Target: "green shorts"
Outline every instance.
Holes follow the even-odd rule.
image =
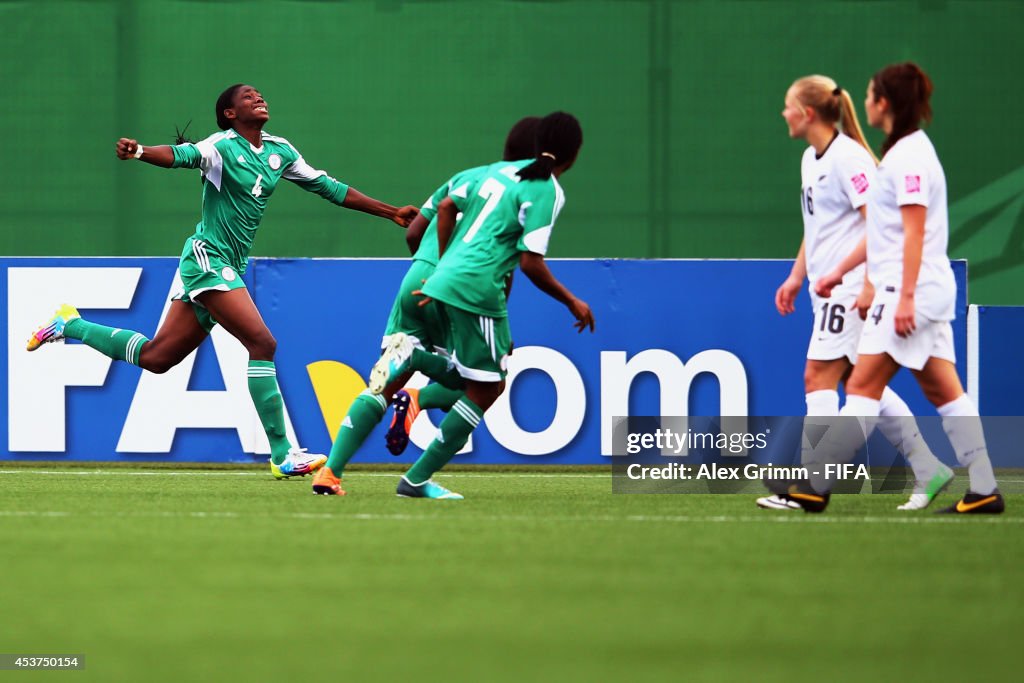
[[[246,286],[240,274],[219,255],[216,250],[201,239],[193,235],[185,243],[179,262],[179,274],[184,289],[173,296],[173,300],[180,300],[191,304],[201,326],[209,333],[217,323],[196,297],[209,290],[226,291],[242,288]]]
[[[493,318],[485,316],[434,300],[429,306],[436,306],[440,314],[447,322],[446,345],[454,365],[463,378],[481,382],[499,382],[504,380],[507,374],[507,360],[511,347],[511,335],[507,317]]]
[[[410,266],[401,284],[392,308],[382,342],[382,348],[386,345],[388,338],[398,332],[403,332],[413,340],[414,345],[428,351],[444,352],[447,326],[439,314],[438,307],[431,303],[424,306],[418,304],[424,299],[411,293],[422,288],[424,280],[434,273],[435,265],[415,259]]]

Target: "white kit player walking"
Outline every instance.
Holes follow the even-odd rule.
[[[884,388],[901,366],[911,369],[927,398],[936,406],[959,463],[968,469],[971,487],[962,499],[942,513],[1000,513],[1006,507],[995,480],[977,408],[964,391],[956,371],[951,321],[954,317],[956,285],[947,254],[948,230],[947,192],[944,172],[929,137],[919,128],[922,121],[931,121],[931,80],[915,63],[892,64],[875,74],[868,85],[865,107],[869,124],[886,132],[876,185],[869,198],[866,254],[870,279],[876,284],[876,293],[858,349],[859,359],[847,384],[847,400],[840,414],[860,417],[857,429],[835,441],[828,433],[823,440],[843,458],[849,458],[876,425]],[[845,274],[863,260],[863,254],[852,254],[816,284],[818,295],[833,298]]]
[[[849,93],[839,88],[830,77],[814,75],[797,79],[787,91],[783,113],[790,137],[806,140],[809,145],[801,160],[801,203],[805,235],[791,274],[776,291],[775,304],[781,316],[795,311],[794,301],[807,278],[812,284],[836,268],[843,259],[862,246],[866,228],[865,215],[869,193],[875,183],[876,160],[864,138]],[[811,292],[814,319],[804,376],[808,420],[804,431],[816,424],[815,417],[833,417],[839,414],[838,385],[849,377],[857,358],[857,347],[873,290],[862,263],[845,274],[828,299]],[[911,465],[916,481],[913,495],[900,509],[919,509],[927,506],[938,492],[952,479],[952,471],[936,459],[920,435],[908,406],[894,391],[884,386],[879,406],[883,420],[879,428]],[[774,509],[801,509],[801,505],[786,493],[758,499],[759,506]],[[804,463],[811,457],[813,440],[805,435]]]

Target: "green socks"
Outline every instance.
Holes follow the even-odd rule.
[[[340,477],[346,465],[383,417],[387,406],[385,399],[381,396],[371,394],[368,389],[357,396],[344,418],[336,436],[326,464],[336,476]]]
[[[465,444],[469,436],[479,423],[483,413],[478,406],[465,396],[456,402],[440,425],[438,434],[426,450],[405,475],[411,484],[418,485],[426,481],[446,464]]]
[[[464,381],[447,357],[415,348],[409,362],[409,368],[418,371],[439,383],[452,389],[463,389]]]
[[[430,409],[439,408],[447,412],[463,395],[462,391],[450,389],[440,384],[432,383],[419,390],[418,399],[419,405],[421,409]]]
[[[326,464],[336,476],[341,477],[345,467],[373,430],[383,418],[387,409],[387,401],[381,396],[371,394],[368,389],[357,396],[347,413],[336,435],[328,460]],[[463,395],[461,391],[456,391],[437,384],[431,384],[419,390],[419,404],[422,409],[439,408],[449,411]],[[448,461],[450,455],[441,464]]]
[[[256,409],[271,446],[271,460],[276,465],[281,465],[291,448],[286,432],[283,407],[283,401],[276,378],[276,369],[273,361],[260,361],[250,360],[248,364],[248,387]]]
[[[291,448],[286,432],[282,399],[276,378],[276,369],[273,361],[249,361],[247,374],[249,391],[271,446],[272,460],[277,465],[283,462]],[[112,359],[125,361],[138,366],[142,348],[150,339],[135,331],[108,327],[77,318],[68,321],[63,332],[65,337],[78,340]]]
[[[138,366],[142,346],[150,340],[139,332],[109,327],[86,321],[80,318],[76,318],[67,322],[64,331],[64,337],[79,340],[106,356],[116,360],[123,360]]]

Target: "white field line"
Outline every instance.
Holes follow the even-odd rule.
[[[42,475],[93,476],[196,476],[200,477],[223,476],[249,476],[269,478],[269,471],[222,471],[218,470],[204,471],[143,470],[135,471],[103,470],[38,470],[27,468],[26,469],[0,470],[0,475],[37,474]],[[511,472],[477,473],[451,472],[453,473],[438,473],[437,477],[496,478],[609,478],[612,473],[521,473]],[[351,478],[372,477],[399,477],[402,473],[396,470],[392,472],[355,472],[350,474]]]
[[[188,476],[207,477],[216,476],[269,477],[266,471],[230,471],[212,470],[208,471],[140,470],[136,471],[104,470],[40,470],[25,468],[26,469],[0,470],[0,475],[19,475],[24,474],[70,476],[165,476],[169,477]],[[528,473],[506,472],[484,473],[458,472],[442,472],[435,475],[437,477],[468,478],[562,478],[607,479],[612,473]],[[401,473],[397,471],[391,472],[356,472],[349,474],[351,478],[372,477],[398,477]],[[998,478],[1000,483],[1024,484],[1024,479],[1010,479]]]
[[[122,512],[91,512],[0,510],[0,517],[38,518],[74,518],[79,517],[104,518],[115,517],[119,518],[228,519],[283,518],[309,520],[406,521],[439,521],[448,524],[457,521],[480,522],[571,522],[604,523],[626,522],[634,523],[701,524],[793,523],[802,524],[991,524],[1018,525],[1024,523],[1024,517],[974,516],[968,520],[956,516],[912,515],[895,517],[810,515],[784,512],[759,515],[622,515],[565,516],[477,515],[467,516],[359,513],[309,513],[305,512],[253,514],[228,511],[141,511],[127,515]]]

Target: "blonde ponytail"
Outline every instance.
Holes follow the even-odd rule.
[[[839,100],[840,98],[840,127],[843,133],[851,138],[867,150],[876,165],[878,165],[879,160],[866,140],[858,119],[855,107],[848,91],[844,89],[840,89]]]
[[[867,143],[857,117],[856,110],[848,91],[839,87],[833,79],[822,75],[809,75],[796,80],[792,87],[799,102],[814,109],[821,121],[838,126],[842,132],[865,148],[877,165],[878,159]]]

